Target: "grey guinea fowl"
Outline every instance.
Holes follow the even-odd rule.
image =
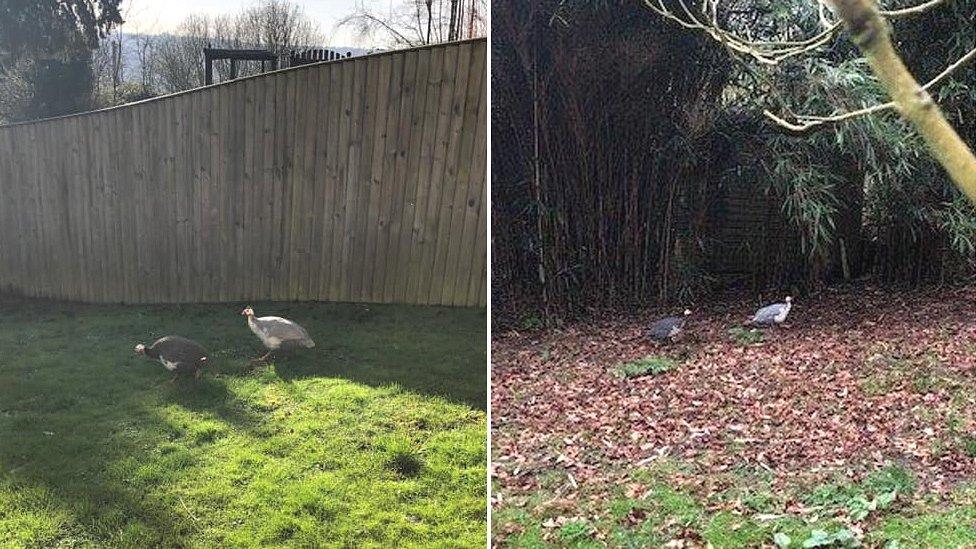
[[[266,360],[273,352],[282,349],[288,350],[300,347],[311,348],[316,345],[304,328],[293,321],[284,318],[272,316],[256,317],[253,308],[247,307],[240,313],[247,317],[247,323],[252,332],[261,340],[268,352],[254,361],[258,362]]]
[[[763,325],[779,324],[786,320],[791,308],[792,297],[787,296],[784,303],[777,303],[759,309],[755,314],[751,321],[752,324]]]
[[[201,374],[201,368],[206,365],[208,353],[204,347],[192,340],[178,336],[166,336],[155,341],[151,346],[147,347],[142,343],[135,345],[135,352],[153,360],[158,360],[169,372],[174,372],[174,377],[169,381],[173,383],[180,374],[192,374],[198,379]]]
[[[651,324],[648,334],[653,338],[661,341],[671,339],[677,336],[683,328],[687,316],[691,314],[691,310],[685,309],[682,316],[673,316],[660,319]]]

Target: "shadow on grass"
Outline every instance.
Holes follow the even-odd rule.
[[[159,484],[177,486],[195,468],[192,443],[208,444],[205,426],[181,424],[184,415],[208,416],[251,434],[261,430],[261,411],[244,406],[226,385],[234,380],[261,374],[246,366],[247,359],[262,354],[258,340],[248,331],[237,305],[148,306],[97,306],[0,299],[0,535],[1,539],[16,539],[21,528],[24,543],[40,545],[102,543],[124,546],[181,546],[201,528],[175,491],[158,491]],[[397,384],[404,389],[485,410],[487,394],[485,385],[486,327],[484,312],[458,309],[338,304],[256,304],[258,314],[287,316],[305,325],[318,347],[275,364],[277,375],[285,380],[315,377],[342,378],[376,387]],[[210,349],[220,376],[209,370],[201,380],[181,379],[172,385],[162,366],[132,354],[134,344],[177,333],[197,340]]]
[[[410,307],[391,305],[258,303],[253,305],[258,315],[287,317],[301,324],[316,342],[316,347],[278,356],[274,360],[277,375],[286,380],[313,377],[338,377],[375,387],[397,384],[406,390],[467,405],[485,411],[487,403],[486,373],[487,347],[486,341],[487,327],[484,311],[441,307]],[[244,347],[257,357],[265,352],[260,343],[240,321],[244,331]]]

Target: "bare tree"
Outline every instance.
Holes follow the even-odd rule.
[[[154,72],[159,89],[164,92],[174,92],[204,85],[205,75],[202,51],[205,47],[224,48],[246,48],[265,49],[280,55],[293,47],[306,47],[322,44],[325,40],[316,23],[305,14],[301,7],[287,0],[262,0],[256,4],[246,8],[236,15],[206,16],[190,16],[185,19],[174,34],[161,38],[148,61]],[[215,69],[218,79],[223,80],[230,78],[230,65],[225,62],[216,62]],[[238,77],[258,73],[262,66],[241,64],[237,72]]]
[[[162,37],[152,59],[152,63],[160,91],[170,93],[204,85],[204,72],[202,50],[213,42],[211,31],[213,23],[210,17],[191,15],[181,22],[175,35]]]
[[[290,47],[315,45],[323,43],[324,39],[317,24],[306,15],[301,7],[286,0],[263,0],[259,3],[246,9],[235,18],[234,25],[241,41],[246,44],[257,45],[274,53],[282,53]]]
[[[154,93],[155,89],[154,75],[155,75],[154,67],[156,40],[154,36],[148,35],[143,35],[136,38],[137,50],[137,57],[139,62],[140,82],[143,93],[148,95]]]
[[[398,4],[392,5],[389,10],[373,9],[361,1],[353,13],[340,21],[339,26],[352,26],[360,36],[382,41],[393,47],[407,47],[484,36],[487,30],[487,0],[401,0]]]

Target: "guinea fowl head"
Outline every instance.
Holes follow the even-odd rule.
[[[687,316],[693,313],[692,312],[690,309],[685,309],[683,313],[684,316]]]
[[[134,351],[137,354],[145,354],[145,345],[141,343],[140,343],[135,346]]]
[[[792,299],[791,296],[786,296],[785,301],[787,303],[791,303]]]
[[[254,311],[249,305],[242,310],[241,315],[245,316],[250,317],[254,316]]]

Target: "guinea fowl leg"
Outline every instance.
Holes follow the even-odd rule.
[[[179,374],[178,373],[174,375],[172,379],[170,379],[169,383],[174,384],[177,378],[178,378]]]
[[[197,369],[194,375],[195,379],[200,379],[201,377],[202,371],[199,369]]]
[[[251,360],[250,362],[253,364],[265,362],[272,353],[273,352],[269,350],[266,354],[260,357]]]

